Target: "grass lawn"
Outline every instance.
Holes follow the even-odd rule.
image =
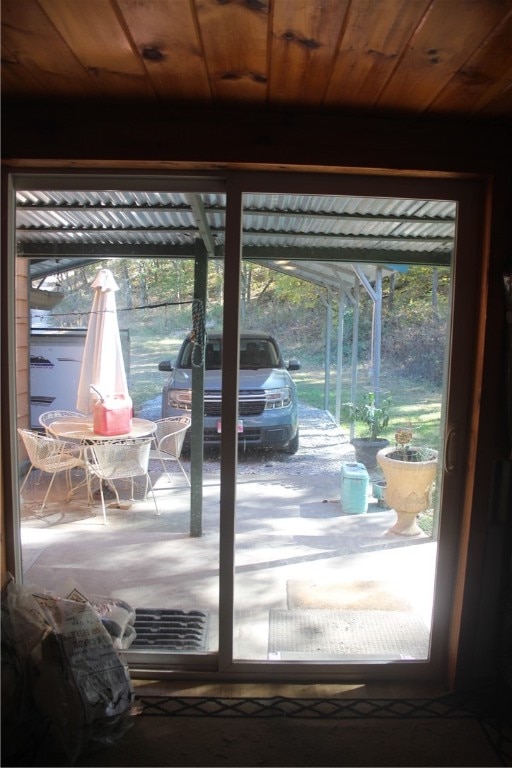
[[[129,390],[133,401],[135,415],[144,402],[161,396],[162,388],[169,374],[158,370],[158,365],[160,361],[168,359],[175,359],[183,339],[183,334],[178,334],[159,336],[155,333],[141,332],[131,329],[130,334],[130,361]]]

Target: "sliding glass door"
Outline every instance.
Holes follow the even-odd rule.
[[[235,586],[235,646],[237,659],[339,663],[426,661],[430,658],[432,613],[441,510],[444,442],[457,205],[455,201],[397,198],[249,193],[243,196],[243,212],[239,403],[241,451],[249,453],[256,444],[266,447],[264,458],[253,456],[249,476],[246,470],[247,460],[239,461],[237,479]],[[278,229],[292,243],[275,258]]]
[[[372,677],[424,678],[439,675],[445,667],[464,487],[464,470],[470,449],[468,415],[473,395],[471,381],[463,372],[472,369],[479,294],[469,275],[476,269],[479,241],[477,217],[478,188],[454,183],[417,183],[405,180],[275,177],[256,176],[236,186],[242,226],[239,242],[238,284],[232,281],[230,303],[239,307],[240,325],[231,366],[239,355],[238,378],[224,400],[238,433],[225,445],[233,453],[238,444],[233,510],[226,532],[233,535],[234,553],[226,552],[233,581],[230,669],[246,672],[256,669],[287,677],[306,673],[322,678],[367,676]],[[269,344],[277,349],[274,358],[245,363],[255,340],[261,353]],[[251,411],[246,403],[262,389],[265,394],[260,412]],[[252,451],[253,440],[267,449]]]
[[[43,453],[51,443],[80,458],[69,477],[48,464],[29,471],[35,460],[18,431],[17,500],[20,551],[18,577],[65,597],[75,589],[116,617],[116,632],[122,633],[121,648],[137,664],[195,664],[207,668],[218,651],[219,488],[220,454],[206,466],[202,458],[205,327],[222,329],[223,252],[214,239],[223,237],[225,197],[218,181],[160,183],[139,179],[29,178],[19,179],[14,193],[16,314],[13,368],[16,372],[17,420],[11,427],[27,429]],[[108,380],[116,345],[105,341],[106,353],[100,356],[98,329],[110,325],[116,315],[129,398],[133,408],[132,421],[121,424],[120,393],[115,390],[121,375]],[[93,298],[105,274],[115,301],[103,309]],[[145,468],[143,453],[135,454],[134,441],[151,442]],[[104,419],[95,419],[103,402]],[[86,347],[93,360],[86,365]],[[98,390],[103,399],[94,404]]]
[[[125,486],[120,504],[110,498],[105,527],[95,494],[69,495],[65,476],[58,476],[46,509],[41,506],[48,478],[36,472],[15,499],[19,578],[62,593],[76,583],[85,594],[112,597],[135,609],[139,639],[123,650],[135,674],[178,672],[235,676],[284,675],[287,679],[438,676],[445,662],[469,444],[467,415],[472,406],[473,341],[478,320],[478,287],[471,278],[478,268],[478,186],[449,181],[311,175],[229,174],[225,178],[17,176],[12,177],[12,351],[13,475],[20,489],[30,464],[15,428],[23,426],[40,433],[39,411],[76,406],[77,376],[92,303],[91,286],[99,268],[109,268],[117,281],[117,310],[134,417],[156,422],[163,418],[191,418],[178,464],[151,453],[149,472],[160,516],[142,487],[133,497]],[[397,480],[387,464],[405,471]]]

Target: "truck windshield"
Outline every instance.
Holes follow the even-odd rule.
[[[240,338],[240,369],[272,368],[279,366],[279,355],[272,341],[268,339],[259,339],[253,337],[249,339]],[[221,339],[208,339],[205,351],[205,370],[221,370],[222,352],[222,344]],[[186,369],[190,368],[194,346],[193,342],[188,341],[182,353],[179,366]]]

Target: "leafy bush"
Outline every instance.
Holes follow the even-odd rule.
[[[357,421],[365,424],[368,430],[368,434],[371,440],[376,440],[389,423],[389,410],[391,403],[391,397],[382,400],[378,407],[377,405],[374,392],[363,393],[360,403],[356,404],[349,402],[343,404],[342,411],[342,418],[351,423]]]

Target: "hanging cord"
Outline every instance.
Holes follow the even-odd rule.
[[[118,314],[122,312],[145,309],[153,309],[171,306],[178,306],[186,304],[192,304],[192,327],[191,338],[193,345],[191,360],[193,367],[199,368],[204,365],[205,349],[205,322],[203,301],[197,298],[196,299],[176,302],[169,301],[133,307],[123,308],[117,308],[112,312]],[[76,312],[52,313],[50,317],[77,315],[81,316],[86,315],[93,315],[92,311],[87,312]],[[104,309],[100,314],[104,314]]]
[[[32,315],[32,320],[49,320],[60,317],[79,317],[82,321],[85,316],[91,316],[95,314],[117,313],[130,312],[138,310],[147,310],[156,309],[164,307],[168,307],[181,306],[194,303],[194,300],[176,301],[167,301],[130,307],[116,307],[116,310],[101,310],[100,312],[92,311],[92,309],[84,311],[78,311],[54,312],[53,310],[49,316],[45,310],[38,314],[36,309],[31,309]],[[22,320],[25,316],[18,316],[17,319]]]
[[[203,303],[201,299],[194,299],[192,303],[192,326],[191,339],[193,346],[191,358],[192,367],[198,368],[202,368],[204,364],[205,350],[205,331],[204,308]]]

